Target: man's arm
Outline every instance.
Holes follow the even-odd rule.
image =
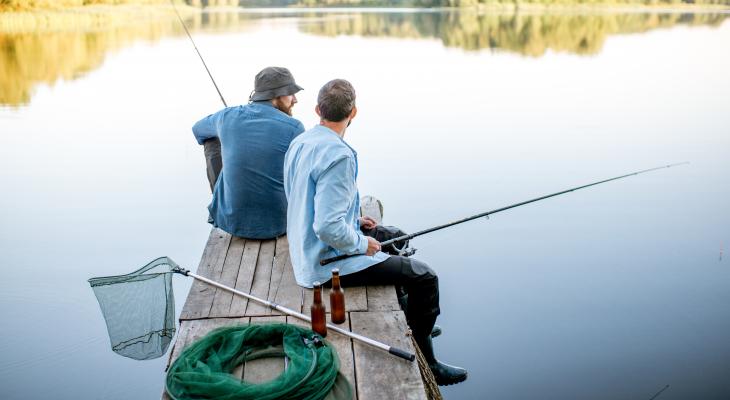
[[[347,220],[348,208],[357,192],[355,181],[355,174],[353,162],[347,158],[343,158],[333,163],[330,167],[321,174],[316,183],[316,191],[314,199],[314,218],[313,229],[319,239],[341,252],[349,254],[364,253],[368,250],[368,241],[364,235],[355,229],[351,221]]]
[[[204,154],[206,161],[206,171],[212,193],[218,177],[222,168],[221,152],[217,126],[218,122],[218,113],[207,116],[195,124],[192,129],[195,137],[198,143],[204,146]]]
[[[194,135],[199,145],[203,145],[205,141],[210,140],[208,139],[218,138],[218,128],[217,130],[218,113],[212,114],[202,119],[195,124],[192,129]]]

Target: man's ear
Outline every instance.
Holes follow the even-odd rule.
[[[319,106],[320,105],[316,105],[315,107],[315,111],[317,115],[321,118],[322,117],[321,112]]]
[[[354,119],[357,114],[357,107],[355,106],[353,106],[353,109],[352,109],[350,114],[349,117],[350,120]]]

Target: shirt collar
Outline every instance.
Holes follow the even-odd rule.
[[[357,153],[355,149],[354,149],[339,135],[333,130],[323,125],[319,124],[317,124],[313,129],[324,132],[325,133],[333,135],[349,148],[352,152],[355,157],[357,157]]]
[[[250,104],[256,105],[267,106],[273,108],[275,108],[271,101],[272,100],[262,100],[260,101],[254,101]]]

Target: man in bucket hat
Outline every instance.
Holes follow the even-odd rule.
[[[302,123],[292,117],[292,108],[297,102],[296,95],[301,89],[288,69],[281,67],[267,67],[256,75],[254,85],[248,104],[223,109],[198,121],[192,129],[198,143],[204,145],[209,180],[214,196],[209,206],[210,222],[215,226],[235,236],[253,239],[267,239],[279,236],[286,232],[286,214],[287,204],[283,186],[283,164],[284,156],[291,140],[304,131]]]

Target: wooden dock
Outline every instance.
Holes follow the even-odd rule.
[[[312,299],[311,290],[299,287],[296,283],[290,261],[286,236],[270,240],[250,240],[234,237],[218,229],[212,229],[197,271],[201,275],[261,298],[275,302],[285,307],[308,314]],[[341,371],[350,382],[358,400],[383,399],[427,399],[417,363],[403,360],[383,351],[355,341],[330,330],[326,339],[335,347],[341,361]],[[284,315],[254,302],[194,280],[181,314],[179,331],[168,364],[175,360],[185,346],[218,327],[235,324],[279,322],[308,326],[306,322]],[[414,351],[410,338],[405,335],[407,327],[405,316],[400,309],[393,286],[345,287],[347,314],[347,320],[342,327],[402,349]],[[234,374],[249,382],[258,383],[273,379],[284,370],[284,358],[255,360],[238,368]],[[323,297],[328,308],[329,291],[325,290]],[[162,399],[170,399],[164,392]]]

